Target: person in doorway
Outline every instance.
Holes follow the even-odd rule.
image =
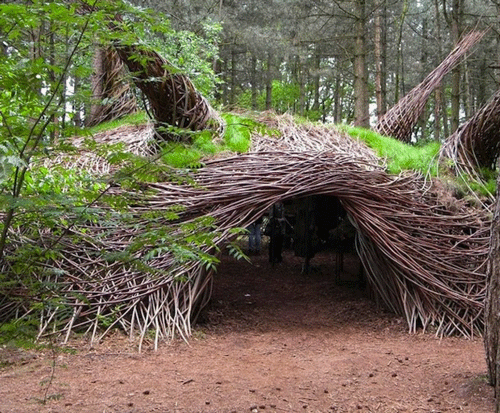
[[[247,229],[249,231],[248,240],[248,247],[249,255],[256,255],[260,254],[261,242],[261,233],[262,217],[261,217],[248,226]]]
[[[269,234],[270,238],[269,247],[269,259],[270,263],[278,263],[282,262],[282,253],[284,238],[285,223],[284,206],[282,202],[278,202],[271,208],[269,220]]]

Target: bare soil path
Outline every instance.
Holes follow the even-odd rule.
[[[4,365],[0,371],[0,413],[15,412],[143,413],[150,412],[228,412],[452,412],[489,413],[494,411],[493,390],[486,382],[486,367],[482,339],[438,338],[431,333],[409,335],[403,320],[378,308],[364,293],[348,284],[336,286],[333,280],[333,255],[323,254],[312,260],[317,270],[308,275],[301,274],[301,260],[286,251],[283,263],[270,266],[266,253],[252,258],[252,263],[239,262],[225,256],[216,277],[212,303],[205,315],[206,321],[197,328],[189,345],[181,341],[162,344],[157,352],[148,349],[139,355],[134,344],[118,333],[91,350],[82,342],[74,342],[75,354],[58,354],[54,359],[48,351],[34,353],[0,349],[0,360]],[[347,257],[343,280],[353,279],[358,264],[355,257]]]

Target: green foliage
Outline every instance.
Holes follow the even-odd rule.
[[[478,179],[466,174],[459,175],[459,181],[461,185],[461,191],[464,197],[471,189],[475,194],[479,194],[481,196],[488,197],[495,196],[497,192],[497,181],[498,171],[484,168],[477,172],[479,173]]]
[[[18,348],[31,349],[36,347],[34,343],[38,330],[37,320],[32,317],[25,319],[13,319],[7,322],[0,324],[0,345]]]
[[[376,152],[378,156],[387,160],[387,168],[390,173],[397,174],[405,170],[412,170],[419,171],[425,174],[430,173],[435,177],[437,173],[436,157],[440,148],[440,144],[436,142],[431,142],[421,146],[415,146],[407,144],[393,138],[379,135],[375,132],[365,129],[346,126],[340,126],[339,129],[347,133],[351,136],[360,139]]]
[[[441,176],[443,173],[437,162],[437,156],[440,149],[440,143],[433,141],[422,142],[416,145],[412,145],[406,144],[394,138],[382,136],[372,131],[361,128],[356,128],[343,125],[338,128],[351,136],[362,140],[371,148],[376,151],[377,155],[387,160],[387,168],[389,173],[398,174],[404,170],[416,171],[433,176],[437,176],[439,169]],[[453,186],[460,196],[467,196],[471,191],[480,196],[489,197],[496,193],[497,180],[497,171],[482,169],[479,173],[478,179],[466,174],[453,179]]]
[[[54,326],[66,324],[73,313],[59,289],[67,274],[53,265],[64,252],[58,242],[64,237],[74,243],[86,242],[86,226],[98,223],[110,231],[140,224],[143,231],[124,251],[106,256],[109,260],[125,262],[136,268],[152,273],[158,273],[153,264],[156,258],[172,252],[175,264],[199,259],[206,268],[212,268],[218,261],[207,250],[216,251],[213,239],[217,234],[210,219],[194,221],[188,225],[176,225],[181,208],[173,208],[160,214],[146,213],[142,216],[132,216],[128,211],[128,204],[140,202],[145,182],[165,181],[187,182],[181,171],[173,169],[167,158],[171,149],[167,145],[156,159],[147,159],[127,152],[124,144],[99,145],[90,137],[94,133],[125,124],[140,124],[146,119],[144,113],[128,116],[120,121],[94,128],[90,131],[77,130],[78,135],[87,136],[83,148],[76,149],[69,138],[76,132],[70,121],[89,99],[91,91],[88,81],[73,94],[67,87],[78,78],[89,78],[92,71],[91,57],[97,44],[107,45],[116,40],[128,45],[146,41],[172,64],[172,70],[183,71],[193,78],[196,86],[206,97],[211,94],[217,81],[211,65],[216,56],[215,42],[221,27],[206,21],[202,37],[186,32],[177,33],[171,29],[167,19],[158,13],[134,8],[127,3],[99,1],[97,11],[82,10],[83,3],[35,0],[30,2],[0,4],[0,43],[6,47],[0,50],[0,266],[9,272],[0,272],[0,303],[9,302],[26,310],[30,314],[21,319],[15,318],[15,312],[0,314],[0,344],[12,343],[17,346],[25,346],[36,338],[42,314],[56,314],[52,319]],[[212,134],[205,132],[193,135],[193,146],[177,157],[184,159],[178,165],[199,164],[199,158],[223,149],[214,143]],[[83,149],[105,158],[118,171],[107,177],[99,177],[84,168],[71,167],[71,156],[79,156]],[[107,195],[110,186],[117,184],[130,191],[120,196]],[[114,321],[112,315],[99,321],[104,328],[111,325]],[[110,21],[120,27],[120,31],[110,30]],[[123,23],[114,20],[116,15],[122,16]],[[99,237],[107,236],[105,230]]]
[[[278,113],[284,113],[290,111],[293,113],[295,111],[295,107],[300,98],[300,88],[298,84],[274,80],[272,83],[272,100],[271,105],[272,109]],[[237,103],[239,107],[249,109],[252,107],[251,90],[247,90],[237,96]],[[266,102],[265,103],[266,98],[265,94],[259,92],[257,99],[257,110],[264,110]]]
[[[88,129],[84,133],[91,136],[100,132],[111,130],[115,129],[122,126],[130,125],[135,126],[140,125],[146,123],[149,119],[145,111],[141,111],[136,113],[127,115],[119,119],[114,120],[102,123]]]
[[[218,58],[218,49],[216,45],[218,42],[222,28],[221,24],[208,21],[202,22],[202,36],[188,31],[179,31],[175,32],[171,30],[163,36],[157,38],[153,45],[165,58],[190,78],[199,92],[206,98],[213,98],[214,92],[220,81],[213,70],[213,61]]]
[[[251,137],[254,132],[272,135],[276,135],[277,132],[272,130],[250,118],[235,114],[230,113],[226,113],[221,115],[226,123],[226,128],[223,139],[219,139],[213,132],[207,130],[205,131],[190,133],[190,143],[171,142],[165,143],[162,147],[162,158],[163,162],[176,168],[197,168],[201,166],[201,159],[205,157],[214,155],[221,152],[229,152],[244,153],[249,150],[251,143]]]
[[[247,152],[251,143],[251,136],[252,132],[262,126],[253,120],[234,114],[224,114],[223,116],[226,123],[226,129],[224,137],[224,140],[228,148],[233,151],[241,153]]]

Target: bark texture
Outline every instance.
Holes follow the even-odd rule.
[[[489,258],[489,263],[487,275],[487,289],[485,307],[485,330],[484,339],[489,381],[495,388],[496,405],[495,412],[500,413],[500,400],[499,396],[500,386],[500,348],[499,344],[500,326],[500,196],[497,197],[491,231]],[[500,187],[500,177],[497,182],[497,193],[499,193]]]

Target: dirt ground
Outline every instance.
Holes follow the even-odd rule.
[[[283,263],[270,266],[266,254],[252,257],[252,263],[239,262],[225,256],[216,276],[212,303],[205,315],[205,322],[197,327],[189,345],[181,340],[163,344],[156,353],[151,348],[139,354],[134,343],[117,333],[96,348],[90,349],[81,342],[73,343],[75,354],[63,353],[53,357],[49,351],[23,353],[0,348],[0,412],[78,412],[85,413],[180,412],[445,412],[458,411],[478,413],[494,412],[493,390],[486,382],[486,367],[482,339],[449,338],[438,339],[431,333],[408,334],[403,319],[379,309],[362,291],[352,286],[358,263],[355,256],[347,257],[341,284],[333,282],[334,255],[325,253],[313,259],[314,271],[307,275],[301,274],[301,260],[286,251]]]

